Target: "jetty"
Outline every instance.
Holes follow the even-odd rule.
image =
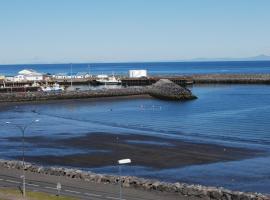
[[[83,99],[90,98],[109,97],[130,96],[143,95],[147,95],[147,89],[144,87],[134,87],[132,88],[108,89],[104,90],[103,89],[99,90],[78,91],[74,91],[52,92],[22,92],[4,93],[0,93],[0,103],[3,102],[16,102],[37,101],[55,100],[74,99]]]
[[[83,99],[87,98],[110,97],[128,96],[143,95],[149,95],[157,98],[169,100],[186,100],[196,98],[192,95],[191,91],[178,85],[167,79],[163,79],[158,81],[158,82],[151,86],[124,87],[123,88],[113,89],[85,90],[87,91],[66,91],[44,92],[40,91],[34,92],[20,92],[0,93],[0,102],[14,102],[35,101],[53,100],[70,99]]]

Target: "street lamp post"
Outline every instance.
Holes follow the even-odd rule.
[[[122,200],[122,182],[121,178],[122,168],[121,169],[122,165],[129,164],[131,163],[131,159],[120,159],[122,160],[118,160],[119,170],[119,199]]]
[[[21,131],[22,137],[22,163],[23,173],[22,177],[23,181],[23,196],[25,199],[26,194],[26,190],[25,185],[26,185],[25,172],[25,157],[24,159],[25,155],[25,133],[26,129],[30,127],[33,123],[38,122],[40,121],[37,119],[35,120],[34,120],[29,123],[24,125],[20,125],[9,122],[6,122],[6,124],[14,127]]]

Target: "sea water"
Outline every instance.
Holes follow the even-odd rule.
[[[196,85],[189,89],[199,98],[191,101],[179,102],[164,101],[151,98],[111,99],[58,102],[24,105],[7,107],[0,112],[0,124],[9,121],[16,123],[26,123],[38,117],[40,121],[27,132],[27,136],[42,136],[50,138],[64,137],[69,138],[84,135],[90,132],[130,133],[156,136],[209,144],[217,144],[235,147],[242,147],[254,150],[262,150],[267,152],[264,156],[244,160],[209,164],[196,165],[180,168],[156,170],[147,168],[143,166],[136,166],[136,163],[123,169],[124,174],[155,178],[168,181],[176,181],[226,187],[232,189],[270,193],[270,100],[270,85]],[[9,158],[21,154],[20,142],[14,142],[6,140],[7,137],[17,137],[21,134],[13,128],[5,126],[0,128],[0,157]],[[61,155],[80,153],[81,149],[66,149],[58,147],[45,148],[28,145],[26,155],[55,155],[55,150]],[[93,171],[101,173],[118,173],[116,166],[106,166],[99,168],[87,168]]]

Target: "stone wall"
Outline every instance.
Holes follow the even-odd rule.
[[[198,185],[190,185],[183,183],[174,183],[160,182],[160,181],[141,178],[129,176],[121,176],[121,183],[123,187],[129,187],[152,191],[153,190],[163,192],[167,192],[182,195],[189,197],[198,197],[203,199],[216,200],[269,200],[270,196],[265,195],[257,193],[249,193],[239,192],[228,190],[223,188],[209,187]],[[103,184],[119,184],[119,176],[97,174],[80,170],[56,167],[45,167],[27,163],[25,165],[25,170],[33,173],[46,174],[48,175],[63,176],[74,179],[80,179],[85,181],[98,183]],[[22,170],[23,166],[21,161],[0,160],[0,167]]]

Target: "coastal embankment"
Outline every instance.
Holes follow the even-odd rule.
[[[135,188],[141,190],[154,191],[158,191],[164,193],[171,193],[176,194],[187,197],[187,199],[194,197],[201,199],[222,200],[269,200],[270,196],[257,193],[248,193],[228,190],[223,188],[200,186],[202,185],[188,185],[190,184],[176,182],[176,183],[161,182],[157,180],[145,179],[132,176],[118,176],[99,174],[94,173],[80,170],[76,169],[57,167],[44,167],[39,165],[35,165],[30,163],[25,163],[25,165],[20,161],[0,160],[0,168],[11,169],[24,170],[28,172],[39,174],[47,175],[51,177],[54,176],[61,176],[72,179],[76,179],[83,180],[87,185],[87,182],[92,182],[100,184],[117,184],[121,183],[122,187],[127,188]]]

